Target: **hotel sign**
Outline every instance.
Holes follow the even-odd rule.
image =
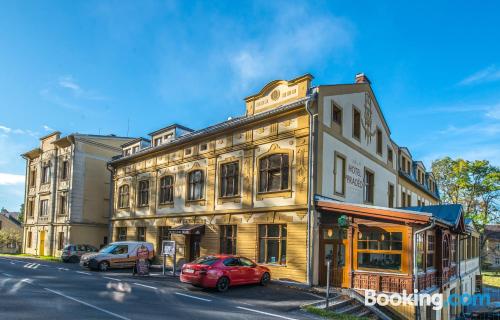
[[[363,189],[364,185],[363,172],[361,164],[359,161],[353,160],[348,165],[346,175],[346,183],[349,185],[358,189]]]

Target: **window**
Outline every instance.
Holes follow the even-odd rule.
[[[28,202],[27,213],[29,217],[33,217],[34,215],[34,201],[33,199],[29,199]]]
[[[60,197],[59,206],[60,204],[59,213],[61,215],[66,215],[67,213],[67,196],[65,195],[61,195]]]
[[[204,175],[202,170],[197,170],[190,172],[188,175],[188,200],[200,200],[204,198]]]
[[[288,184],[289,176],[289,154],[274,154],[269,156],[264,157],[259,160],[259,192],[267,192],[285,190],[289,188]]]
[[[62,162],[61,169],[61,180],[67,180],[69,175],[69,162],[66,160]]]
[[[129,156],[131,153],[131,149],[130,148],[125,150],[124,149],[124,154],[125,156]]]
[[[420,207],[421,206],[421,202],[420,199],[417,199],[417,206]]]
[[[30,231],[28,232],[27,247],[31,248],[32,246],[32,232]]]
[[[154,141],[154,145],[155,147],[161,145],[162,141],[162,139],[160,136],[159,138],[155,138]]]
[[[466,254],[467,260],[471,259],[472,257],[472,237],[468,237],[466,241],[467,243],[467,250]]]
[[[258,259],[259,263],[279,264],[284,265],[286,264],[286,248],[287,226],[280,224],[267,224],[265,225],[259,225],[258,231],[259,237],[259,254]]]
[[[495,245],[495,250],[500,250],[500,242],[497,242]]]
[[[200,145],[200,151],[206,151],[208,148],[208,144],[206,143],[204,143]]]
[[[46,165],[42,168],[42,184],[46,184],[50,182],[50,166]]]
[[[239,164],[237,161],[235,162],[224,164],[221,165],[220,182],[220,197],[228,197],[235,196],[239,194]]]
[[[401,193],[401,205],[402,207],[406,207],[406,194],[403,190]]]
[[[126,241],[127,239],[127,227],[117,227],[117,233],[116,231],[117,237],[117,241]]]
[[[136,236],[137,241],[145,241],[146,239],[146,228],[144,227],[137,227],[136,230]]]
[[[452,265],[457,263],[457,258],[456,245],[457,237],[453,235],[452,237],[451,235],[450,248],[450,253],[451,263]]]
[[[187,148],[186,150],[185,148],[185,155],[191,155],[192,151],[192,149],[191,148]]]
[[[389,208],[393,208],[394,206],[394,196],[395,192],[394,185],[390,183],[388,185],[388,206]]]
[[[466,258],[466,239],[460,239],[460,245],[459,247],[460,251],[460,255],[459,257],[460,261],[464,261]]]
[[[30,175],[29,184],[30,187],[34,187],[36,183],[36,169],[34,169],[30,171]]]
[[[59,232],[58,235],[58,250],[62,250],[64,247],[64,232]]]
[[[387,157],[389,162],[392,163],[393,163],[393,152],[392,148],[388,147],[387,148]]]
[[[495,257],[495,264],[498,265],[500,264],[500,257]]]
[[[119,208],[128,208],[129,206],[129,186],[127,185],[121,185],[119,189],[119,196],[118,200],[119,204]]]
[[[417,264],[418,272],[425,271],[425,238],[423,233],[418,233],[417,236],[416,242],[417,258],[416,260]]]
[[[172,176],[165,176],[160,179],[160,195],[159,200],[160,204],[163,204],[172,203],[174,199],[173,200],[174,188],[174,177]]]
[[[443,237],[442,257],[442,264],[443,268],[448,268],[449,266],[450,260],[449,262],[450,254],[450,246],[448,234]]]
[[[383,139],[382,130],[378,128],[376,130],[376,150],[377,154],[382,155],[383,151]]]
[[[170,229],[171,228],[167,226],[163,226],[158,228],[158,236],[157,251],[161,254],[163,250],[162,245],[163,241],[171,240]]]
[[[334,181],[334,190],[335,194],[344,196],[345,194],[346,168],[346,162],[345,157],[342,156],[336,153],[335,157],[334,176],[335,176]]]
[[[231,254],[235,255],[236,254],[237,242],[237,225],[221,225],[220,228],[220,253],[227,254]]]
[[[333,102],[332,103],[332,122],[340,126],[342,125],[342,109]]]
[[[369,203],[373,204],[374,200],[374,173],[371,172],[365,168],[364,179],[364,202]]]
[[[433,232],[427,232],[427,248],[426,267],[427,269],[435,267],[435,236]]]
[[[138,206],[147,206],[149,203],[149,182],[148,180],[144,180],[139,182],[138,201]]]
[[[409,208],[411,205],[411,194],[408,193],[407,196],[407,201],[406,203]]]
[[[48,215],[48,200],[41,200],[40,203],[40,207],[39,216],[40,216],[44,217]]]
[[[400,270],[401,266],[403,245],[402,240],[403,239],[402,232],[390,232],[378,227],[361,227],[358,236],[358,268],[379,269]]]
[[[2,221],[0,221],[0,231],[2,228]]]
[[[360,140],[361,132],[361,115],[359,111],[357,109],[353,108],[353,137],[359,140]]]

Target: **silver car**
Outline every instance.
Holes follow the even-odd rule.
[[[134,266],[137,260],[137,249],[143,245],[148,249],[149,253],[148,259],[150,263],[154,257],[154,248],[152,243],[136,241],[122,241],[111,243],[98,251],[100,252],[84,254],[80,260],[80,265],[83,267],[87,267],[93,270],[105,271],[111,268],[130,268]]]
[[[97,248],[94,247],[89,245],[81,244],[68,244],[63,248],[61,256],[61,260],[64,262],[68,262],[75,263],[79,262],[82,255],[86,253],[90,253],[97,252]]]

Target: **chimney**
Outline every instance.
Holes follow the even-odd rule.
[[[364,73],[357,73],[355,77],[355,83],[366,83],[371,84],[371,82],[368,78]]]

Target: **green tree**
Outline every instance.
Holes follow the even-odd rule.
[[[0,230],[0,248],[5,247],[11,247],[20,248],[21,246],[21,235],[20,233],[13,230]]]
[[[451,159],[449,156],[441,159],[435,160],[432,164],[432,170],[438,186],[442,202],[445,203],[462,204],[466,218],[470,218],[478,232],[483,233],[485,224],[500,223],[499,203],[500,199],[500,168],[492,165],[486,160],[479,160],[471,161],[460,159]]]
[[[22,223],[24,223],[24,215],[25,207],[24,203],[20,205],[20,212],[18,216],[18,220]]]

